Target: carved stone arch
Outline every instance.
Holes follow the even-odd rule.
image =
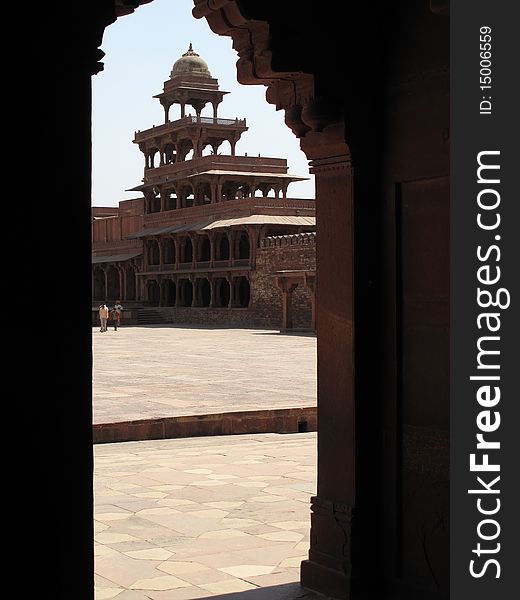
[[[361,103],[372,94],[358,85],[360,80],[338,73],[337,83],[351,85],[347,122],[351,128],[347,146],[342,106],[333,100],[326,64],[315,62],[315,68],[307,68],[316,46],[310,33],[313,26],[318,40],[329,40],[332,47],[325,48],[330,57],[342,45],[335,37],[340,22],[352,32],[356,27],[364,31],[376,21],[370,18],[371,3],[349,3],[349,20],[334,19],[332,3],[314,11],[312,23],[300,37],[311,49],[302,48],[303,44],[285,44],[286,56],[275,43],[286,25],[278,21],[278,31],[274,31],[271,18],[260,19],[246,18],[239,7],[249,7],[254,15],[272,15],[274,2],[256,3],[251,0],[195,0],[194,16],[205,17],[215,33],[230,36],[239,55],[237,68],[240,83],[265,85],[267,101],[285,111],[285,122],[298,137],[316,175],[317,195],[327,201],[318,206],[318,258],[319,284],[317,288],[319,347],[319,384],[318,419],[321,433],[318,439],[318,494],[313,500],[310,563],[304,564],[302,580],[305,585],[338,598],[350,598],[351,582],[355,582],[359,590],[384,576],[382,566],[393,576],[392,567],[374,547],[373,540],[382,541],[385,526],[393,528],[391,510],[378,504],[381,489],[377,479],[384,465],[366,458],[370,451],[374,456],[382,455],[380,419],[376,382],[381,371],[377,356],[368,358],[366,348],[377,349],[379,338],[372,333],[378,322],[388,319],[374,300],[380,290],[378,279],[380,266],[370,253],[377,254],[377,222],[383,220],[382,201],[376,180],[370,184],[368,175],[375,169],[364,159],[378,154],[366,142],[377,129],[377,121]],[[350,55],[358,74],[364,69],[375,82],[379,74],[366,67],[367,44],[357,55]],[[117,0],[116,15],[107,14],[107,23],[114,21],[117,15],[132,12],[124,0]],[[377,45],[378,27],[371,28],[366,40],[382,53],[385,45]],[[96,49],[89,58],[92,71],[98,70],[102,52]],[[350,160],[350,148],[357,168],[355,187]],[[278,3],[280,12],[295,10],[291,3]],[[387,3],[390,11],[406,13],[399,5]],[[361,159],[353,139],[361,142]],[[321,31],[328,20],[327,38]],[[362,37],[352,35],[351,46]],[[338,455],[345,462],[337,469]],[[376,324],[367,326],[369,316]],[[364,10],[369,19],[361,20]],[[368,385],[367,370],[373,385]],[[296,17],[306,9],[297,9]],[[305,55],[301,63],[297,54]]]
[[[205,17],[211,29],[217,34],[232,37],[233,47],[239,56],[236,65],[238,82],[247,85],[263,85],[267,87],[266,101],[285,111],[285,122],[299,139],[303,137],[310,131],[320,132],[332,124],[342,123],[342,114],[339,103],[331,98],[316,98],[314,74],[302,70],[278,71],[273,66],[273,51],[271,47],[272,37],[269,24],[265,21],[244,17],[236,0],[222,0],[215,2],[208,0],[194,0],[195,4],[193,15],[197,18]]]

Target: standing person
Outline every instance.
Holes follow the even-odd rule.
[[[98,310],[99,319],[100,323],[100,332],[103,332],[103,319],[102,321],[103,313],[103,306],[104,305],[100,304]]]
[[[100,326],[101,324],[100,331],[100,332],[104,332],[107,331],[108,308],[105,303],[104,304],[99,306],[99,310]]]
[[[121,321],[121,316],[123,308],[121,304],[120,300],[117,300],[114,306],[114,330],[118,331],[117,330],[117,329],[120,325]]]

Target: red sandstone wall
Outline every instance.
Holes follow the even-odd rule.
[[[232,309],[197,307],[199,308],[181,307],[160,307],[160,312],[165,321],[171,323],[218,326],[227,327],[247,328],[253,326],[251,320],[251,311],[244,308],[236,308]]]
[[[119,202],[119,208],[107,207],[92,207],[92,215],[99,217],[92,221],[92,240],[93,244],[107,244],[123,240],[129,235],[141,229],[143,225],[144,199],[133,199]],[[94,251],[100,249],[94,247]]]
[[[257,254],[256,269],[251,275],[251,301],[249,309],[162,307],[158,309],[166,323],[186,323],[198,325],[215,325],[225,327],[254,327],[279,329],[282,321],[281,294],[271,274],[276,271],[293,269],[315,271],[315,233],[268,237],[263,240]],[[293,324],[295,328],[309,328],[311,323],[311,303],[309,291],[301,285],[293,293]]]
[[[256,269],[252,276],[251,314],[254,326],[279,328],[281,324],[282,317],[281,300],[281,294],[271,273],[282,270],[305,270],[314,271],[316,267],[315,247],[315,233],[268,237],[261,241],[261,247],[257,250]],[[311,321],[311,304],[309,291],[300,285],[293,293],[293,324],[295,328],[309,328]]]

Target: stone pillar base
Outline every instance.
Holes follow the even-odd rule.
[[[300,580],[303,587],[312,591],[340,600],[350,600],[350,579],[345,573],[334,570],[311,560],[306,560],[301,562],[301,569]]]

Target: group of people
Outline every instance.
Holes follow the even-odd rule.
[[[99,305],[100,332],[106,332],[109,323],[112,323],[116,332],[120,325],[121,319],[121,315],[123,308],[119,300],[110,308],[105,304]]]

